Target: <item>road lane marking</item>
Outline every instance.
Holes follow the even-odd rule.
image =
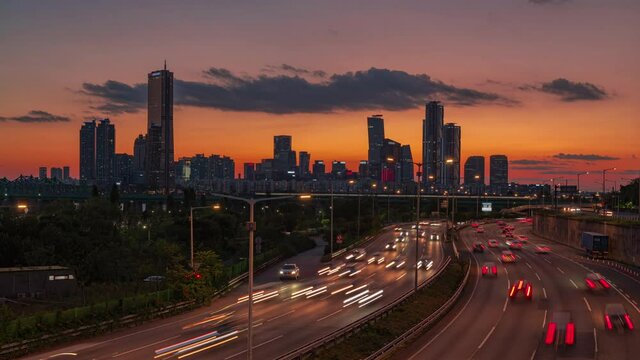
[[[503,307],[503,312],[505,312],[507,307],[509,298],[508,297],[505,299],[505,303]]]
[[[506,267],[504,267],[505,271],[505,273],[508,277],[508,271]]]
[[[594,352],[597,353],[598,353],[598,348],[597,337],[596,332],[597,334],[596,328],[593,328],[594,344]]]
[[[542,325],[543,330],[546,324],[547,310],[545,309],[543,320]]]
[[[506,279],[508,280],[507,290],[509,290],[511,286],[510,281],[510,279]]]
[[[265,321],[268,322],[273,321],[283,317],[292,313],[296,311],[294,310],[290,310],[292,311],[287,312],[272,318]]]
[[[534,359],[537,352],[537,348],[535,348],[530,358],[530,360],[533,360]]]
[[[257,348],[279,339],[283,337],[285,335],[280,335],[276,337],[266,341],[257,345],[253,346],[253,349]],[[227,360],[235,357],[245,353],[248,351],[246,350],[244,350],[240,352],[225,358],[225,360]]]
[[[590,311],[588,312],[592,312],[592,308],[591,308],[589,303],[587,299],[585,298],[587,297],[583,297],[583,299],[587,308]]]
[[[180,335],[177,335],[149,344],[130,350],[126,351],[127,352],[117,353],[118,354],[112,356],[113,358],[132,353],[145,348],[156,345],[163,342],[174,339],[180,337]]]
[[[397,278],[396,279],[397,282],[399,280],[406,275],[408,273],[404,273],[401,275]]]
[[[556,267],[557,270],[563,274],[565,274],[565,272],[561,269],[558,267]]]
[[[551,264],[553,263],[549,260],[545,258],[542,259],[550,264]]]
[[[532,268],[532,267],[527,261],[526,264],[531,270]]]
[[[481,343],[478,347],[478,349],[481,349],[482,347],[491,335],[495,329],[495,324],[492,328]]]
[[[543,288],[543,294],[545,299],[547,299],[547,295],[546,290],[547,289]]]
[[[328,318],[342,311],[344,309],[340,309],[328,315],[323,317],[316,320],[316,322],[318,322]]]
[[[537,279],[541,281],[541,279],[538,273],[535,273],[535,275],[537,278]]]
[[[578,286],[571,278],[570,281],[577,290],[578,288]]]

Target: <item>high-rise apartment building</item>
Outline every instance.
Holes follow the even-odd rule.
[[[62,168],[58,167],[51,167],[50,172],[50,178],[58,181],[62,181],[63,179]]]
[[[42,180],[48,179],[47,178],[47,167],[39,167],[39,174],[38,178]]]
[[[453,123],[446,123],[442,129],[442,145],[441,149],[442,159],[442,164],[440,180],[439,184],[444,188],[450,189],[458,187],[460,183],[460,166],[461,144],[461,127]]]
[[[373,115],[367,118],[368,136],[368,151],[369,177],[376,179],[380,179],[381,173],[381,167],[384,161],[382,153],[385,139],[384,130],[384,120],[381,115]]]
[[[244,172],[244,179],[247,180],[253,181],[256,179],[255,172],[255,164],[251,162],[249,163],[245,163],[243,164]]]
[[[84,122],[80,129],[79,174],[79,179],[81,183],[89,184],[93,184],[96,178],[96,125],[95,121]]]
[[[150,188],[160,190],[168,193],[174,185],[175,180],[174,157],[173,114],[173,73],[167,70],[166,63],[164,69],[155,71],[148,74],[148,127],[146,157],[146,181]]]
[[[469,156],[465,162],[464,167],[464,183],[466,187],[470,190],[472,194],[478,194],[484,190],[485,178],[485,160],[484,156]]]
[[[425,117],[423,121],[422,152],[423,174],[423,182],[429,184],[442,183],[438,178],[441,174],[441,170],[443,159],[441,151],[442,132],[444,121],[444,106],[438,101],[432,101],[426,104]]]
[[[69,181],[70,179],[70,167],[68,166],[63,166],[63,176],[62,180],[65,181]]]
[[[490,186],[492,187],[492,191],[497,192],[502,192],[508,185],[508,160],[506,155],[490,155]]]
[[[304,151],[300,151],[299,154],[299,163],[298,167],[299,171],[299,178],[304,179],[308,179],[310,176],[310,155],[308,152]]]
[[[96,179],[99,184],[103,186],[109,185],[113,183],[115,168],[115,126],[111,124],[109,119],[105,119],[100,121],[96,129],[96,158]]]
[[[325,164],[323,160],[315,160],[313,166],[312,173],[313,171],[313,178],[316,179],[323,179],[325,176],[326,172],[326,168]]]
[[[334,160],[332,163],[332,171],[331,169],[332,178],[336,180],[342,180],[346,178],[347,173],[346,162],[344,161]]]
[[[114,181],[122,185],[128,185],[132,183],[134,173],[133,168],[134,156],[124,153],[122,154],[115,154],[114,171]]]
[[[404,183],[413,181],[414,175],[414,167],[412,154],[410,145],[401,145],[401,156],[400,160],[401,172],[401,177],[400,181]]]

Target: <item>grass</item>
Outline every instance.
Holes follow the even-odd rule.
[[[366,326],[358,332],[339,343],[335,344],[315,355],[312,359],[331,360],[356,359],[365,358],[405,332],[433,313],[439,308],[454,294],[464,277],[467,265],[461,265],[453,262],[430,286],[422,289],[402,304],[398,306],[387,316],[370,325]]]

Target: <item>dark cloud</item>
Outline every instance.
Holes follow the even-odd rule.
[[[71,121],[69,117],[57,115],[54,115],[45,111],[37,110],[31,110],[27,115],[10,117],[0,117],[0,122],[12,121],[26,123],[43,123],[62,122],[66,122]]]
[[[538,91],[557,96],[564,102],[585,101],[595,101],[607,99],[609,95],[603,88],[588,82],[575,82],[562,78],[558,78],[538,85],[527,84],[517,87],[521,90],[529,91],[530,90]]]
[[[551,162],[547,160],[537,160],[523,159],[519,159],[517,160],[511,160],[510,162],[511,164],[520,165],[539,165],[548,164]]]
[[[130,85],[113,80],[109,80],[102,85],[89,83],[83,83],[80,92],[87,95],[98,98],[103,102],[98,105],[92,106],[93,109],[107,114],[135,113],[146,106],[147,96],[147,84],[138,84]]]
[[[545,171],[556,171],[563,168],[555,165],[522,165],[520,166],[515,166],[511,167],[511,170],[536,171],[542,172]]]
[[[278,66],[269,65],[264,68],[263,71],[269,73],[287,73],[300,76],[309,76],[321,78],[325,78],[328,74],[324,71],[320,70],[311,70],[297,67],[287,64],[276,65]]]
[[[592,154],[570,154],[560,153],[552,156],[555,158],[566,160],[575,160],[594,161],[617,160],[620,158],[611,156]]]
[[[519,102],[493,93],[458,87],[436,80],[425,74],[410,74],[403,71],[372,68],[368,70],[332,75],[321,81],[313,82],[297,75],[285,74],[250,76],[239,76],[226,69],[220,68],[211,68],[204,71],[205,77],[210,82],[174,80],[174,101],[176,105],[182,105],[211,108],[232,111],[249,111],[279,114],[304,113],[326,113],[338,111],[363,110],[405,110],[422,106],[427,99],[438,97],[451,105],[472,106],[488,103],[494,103],[504,105],[515,105]],[[146,85],[142,84],[129,85],[116,81],[110,80],[102,84],[83,83],[81,93],[100,99],[101,103],[94,109],[112,113],[135,112],[145,106],[146,96]]]
[[[618,170],[615,172],[616,174],[625,175],[629,175],[640,176],[640,169],[636,170],[632,169],[627,169],[623,170]]]
[[[553,4],[557,4],[566,3],[570,1],[568,0],[529,0],[529,2],[538,5]]]

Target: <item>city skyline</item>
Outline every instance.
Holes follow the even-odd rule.
[[[212,25],[198,21],[184,30],[178,20],[167,20],[165,28],[140,29],[139,35],[121,44],[104,41],[116,31],[118,22],[142,11],[134,7],[116,11],[111,22],[89,27],[80,15],[76,23],[64,25],[60,13],[71,5],[47,7],[55,15],[45,23],[62,34],[40,49],[26,48],[18,42],[39,37],[44,28],[34,25],[14,37],[1,37],[2,47],[14,50],[3,62],[0,73],[6,80],[0,87],[0,125],[3,131],[0,147],[0,177],[14,178],[21,174],[35,174],[39,166],[71,165],[71,176],[78,177],[77,129],[84,120],[109,118],[119,129],[115,152],[133,154],[133,139],[145,132],[146,104],[145,73],[160,68],[165,57],[176,78],[176,107],[174,112],[175,160],[198,153],[227,154],[240,164],[270,157],[273,134],[288,134],[296,138],[296,148],[313,154],[311,162],[323,158],[329,172],[333,160],[344,160],[353,171],[367,156],[367,137],[362,120],[371,114],[384,114],[387,125],[387,137],[412,146],[414,160],[421,158],[421,129],[425,102],[440,99],[447,107],[446,121],[465,127],[461,164],[471,155],[507,154],[511,180],[526,183],[562,176],[572,181],[578,172],[617,167],[611,178],[635,177],[638,172],[637,145],[640,84],[633,66],[638,61],[638,52],[631,44],[636,28],[631,20],[640,7],[631,1],[605,5],[588,2],[564,2],[560,4],[532,4],[524,1],[520,4],[485,4],[482,9],[460,10],[460,19],[445,24],[439,16],[453,10],[446,7],[433,11],[425,4],[422,15],[431,21],[413,22],[408,6],[393,8],[379,2],[363,10],[371,18],[385,18],[391,30],[382,42],[380,30],[363,29],[348,21],[360,13],[348,5],[331,25],[309,18],[307,30],[284,42],[292,48],[280,52],[265,44],[259,56],[245,57],[246,51],[224,40],[234,39],[246,45],[262,43],[259,35],[281,36],[285,20],[272,13],[274,21],[253,24],[249,33],[228,32],[208,39]],[[211,99],[205,96],[215,89],[239,94],[238,82],[246,85],[245,90],[256,90],[280,80],[286,85],[297,79],[317,96],[314,107],[296,98],[288,102],[267,98],[262,104],[234,103],[228,98]],[[29,12],[33,3],[8,4],[1,14],[5,29],[12,30],[43,20]],[[44,57],[37,54],[63,42],[72,55],[89,39],[102,40],[99,53],[110,52],[104,60],[87,51],[77,60],[58,51]],[[506,31],[496,32],[483,23],[496,18],[502,29],[522,34],[527,24],[548,21],[539,34],[527,33],[524,45]],[[493,45],[486,47],[471,45],[452,29],[477,30],[479,35],[491,36]],[[336,11],[320,4],[288,9],[292,14],[327,13]],[[360,96],[346,97],[340,93],[345,81],[367,86]],[[438,51],[414,45],[419,38],[439,36]],[[162,39],[168,47],[138,51],[145,41]],[[598,175],[582,177],[583,188],[599,190]],[[183,7],[182,14],[188,17],[212,5],[203,4]],[[243,5],[217,5],[220,14],[243,10]],[[603,35],[584,19],[612,25]],[[321,42],[317,49],[308,47],[313,39],[333,37],[344,41]],[[95,15],[99,8],[76,6],[77,14]],[[152,10],[165,20],[163,12],[176,6],[161,3]],[[396,80],[398,88],[379,87],[383,78]],[[385,91],[398,90],[399,103],[391,102]],[[391,50],[374,59],[378,46],[386,44]],[[357,39],[366,40],[358,50],[351,50],[348,45]],[[421,62],[393,57],[394,53],[407,53]],[[201,42],[219,49],[215,53],[193,45]],[[247,12],[243,19],[254,20],[258,13]],[[413,91],[406,83],[417,84],[423,90]],[[81,38],[68,31],[83,29]],[[310,55],[301,56],[297,48],[305,49]],[[339,58],[328,62],[327,53]],[[199,86],[210,92],[196,92]],[[448,56],[432,56],[440,51]]]

